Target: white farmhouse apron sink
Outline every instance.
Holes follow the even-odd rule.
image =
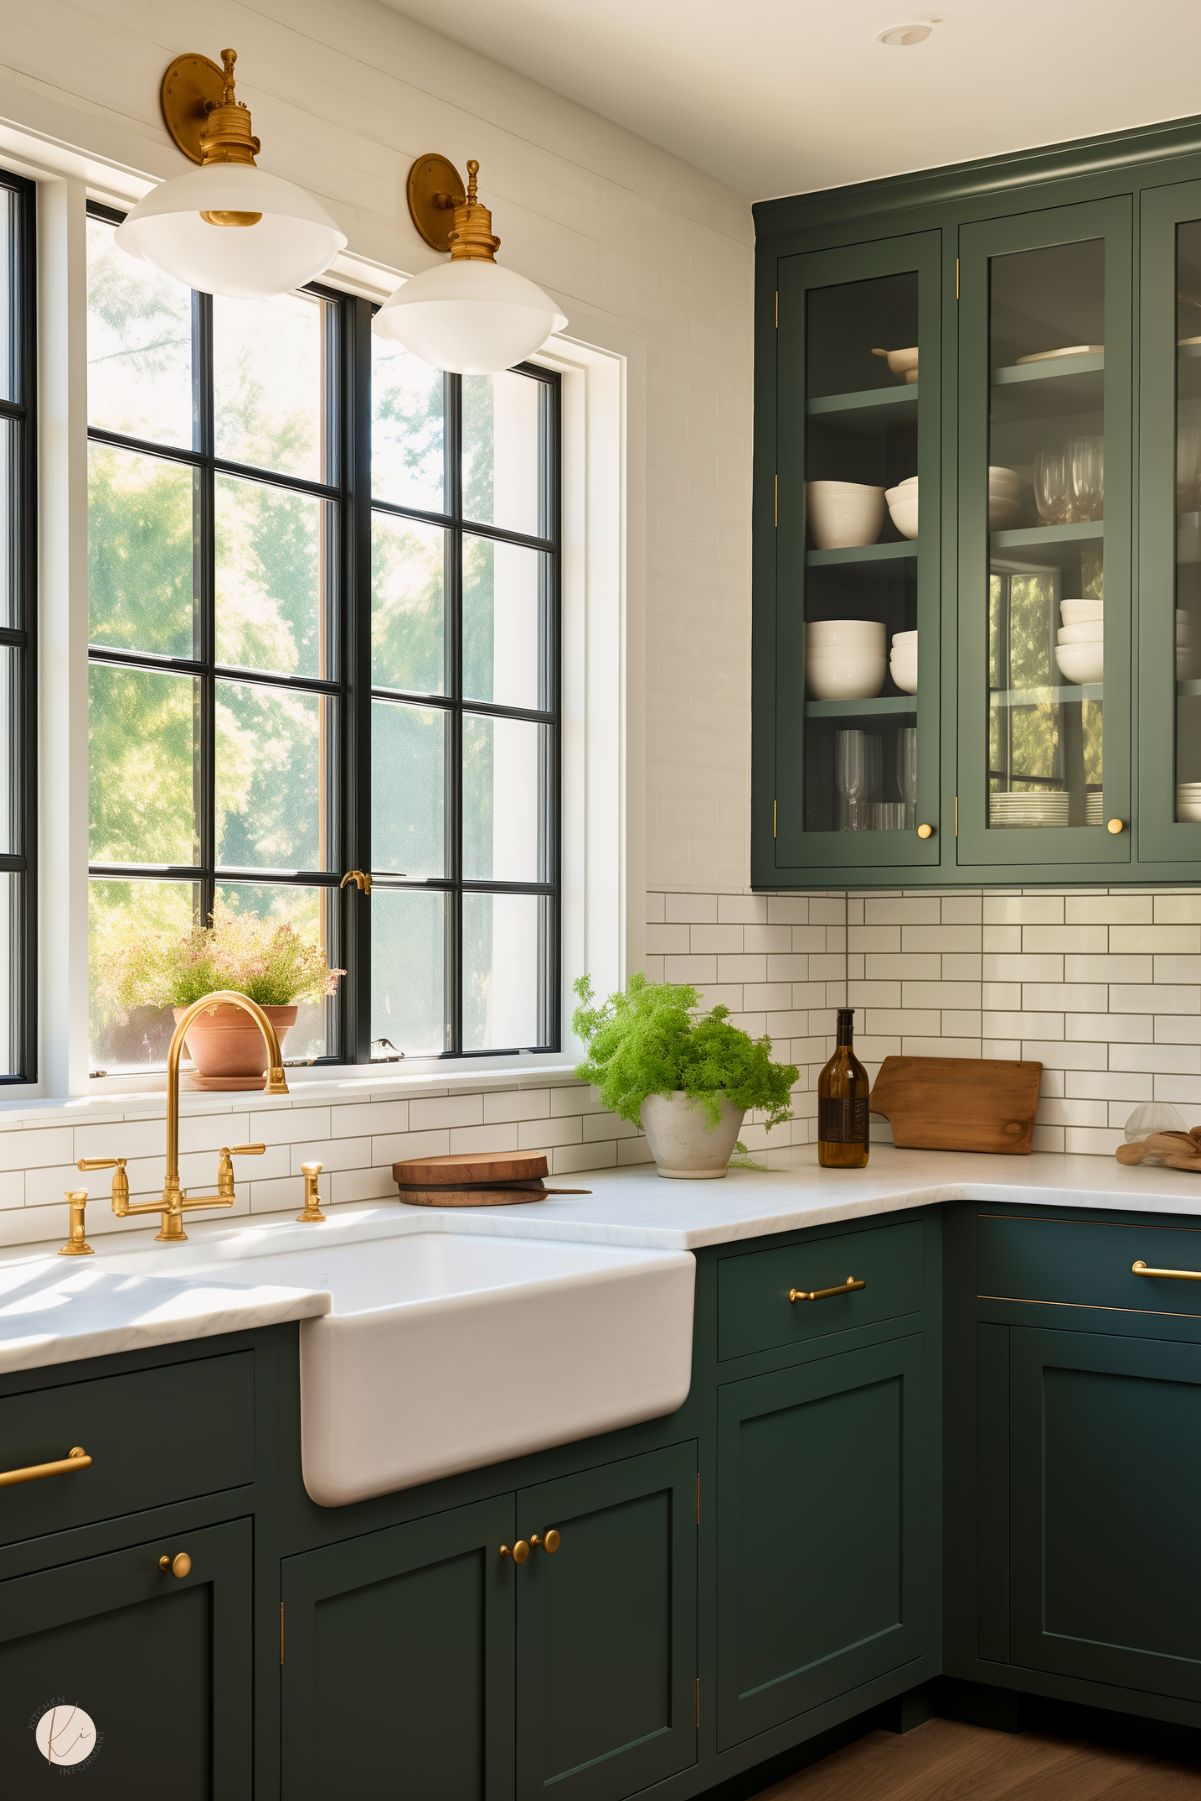
[[[272,1256],[273,1279],[332,1291],[332,1312],[300,1323],[303,1480],[309,1496],[323,1506],[340,1506],[671,1413],[685,1401],[690,1387],[695,1260],[692,1254],[449,1233],[439,1230]]]

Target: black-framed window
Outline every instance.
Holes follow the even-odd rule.
[[[542,370],[459,380],[372,345],[368,304],[319,287],[268,302],[227,301],[189,292],[115,250],[112,214],[89,209],[89,503],[91,1048],[93,1065],[112,1070],[162,1062],[171,1019],[115,998],[111,973],[143,939],[225,912],[287,918],[348,972],[334,1001],[306,1005],[285,1046],[288,1061],[549,1048],[558,1045],[558,705],[557,380]],[[342,885],[349,869],[373,873],[374,885]]]
[[[0,1083],[34,1080],[37,1074],[36,971],[36,567],[36,454],[34,409],[36,396],[35,195],[32,183],[0,170],[0,754],[5,760],[0,780]]]

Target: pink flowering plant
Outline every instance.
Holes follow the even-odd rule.
[[[127,1011],[137,1007],[185,1008],[208,994],[221,989],[236,991],[264,1006],[282,1006],[332,997],[345,970],[330,967],[324,949],[284,921],[218,908],[209,926],[194,925],[187,932],[135,932],[105,946],[99,984],[110,1000]]]

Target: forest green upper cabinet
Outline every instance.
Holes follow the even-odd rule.
[[[1183,157],[1134,141],[1128,166],[1088,145],[1045,156],[1046,180],[1017,158],[758,207],[752,883],[758,888],[939,882],[1194,879],[1201,854],[1201,147]],[[909,490],[831,536],[829,482],[857,484],[860,493],[907,482]],[[878,661],[848,674],[843,640],[871,647]],[[910,351],[917,378],[911,384],[873,349]],[[879,627],[893,655],[878,667]]]
[[[966,225],[959,239],[959,775],[958,860],[963,866],[1129,864],[1131,668],[1131,202],[1122,198]]]
[[[774,719],[771,870],[856,869],[874,880],[939,863],[940,844],[936,828],[919,837],[915,826],[939,819],[940,391],[940,233],[926,233],[783,260],[779,270],[778,465],[773,506],[778,591],[774,619],[760,621],[758,652],[772,687],[763,697]],[[882,350],[906,352],[912,380],[892,372]],[[904,486],[906,496],[891,511],[884,495]]]
[[[1142,198],[1142,235],[1140,427],[1140,590],[1139,677],[1141,722],[1139,804],[1141,854],[1168,865],[1201,860],[1201,181],[1166,186]]]

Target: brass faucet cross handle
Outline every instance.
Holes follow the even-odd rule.
[[[304,1178],[304,1208],[296,1217],[299,1222],[308,1223],[324,1223],[327,1217],[321,1210],[321,1199],[319,1187],[319,1178],[324,1166],[319,1162],[306,1162],[301,1164],[301,1171]]]

